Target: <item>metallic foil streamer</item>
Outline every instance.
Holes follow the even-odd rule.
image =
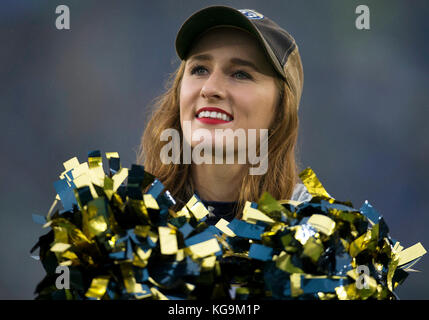
[[[360,299],[396,299],[395,289],[406,279],[412,268],[426,252],[420,243],[406,249],[390,237],[386,221],[367,201],[357,210],[351,203],[339,201],[331,197],[313,171],[309,167],[299,175],[313,198],[308,202],[296,202],[286,199],[276,199],[264,192],[258,202],[246,202],[240,219],[233,219],[230,223],[222,218],[212,227],[205,222],[209,212],[197,195],[193,195],[179,211],[172,210],[176,202],[164,185],[141,166],[133,164],[130,170],[121,166],[119,154],[115,152],[106,153],[109,172],[104,174],[101,152],[93,151],[88,154],[88,162],[80,163],[76,157],[64,162],[64,170],[54,184],[57,195],[46,216],[32,215],[34,221],[50,231],[39,238],[31,253],[39,248],[39,258],[47,273],[36,289],[37,299],[288,299],[337,299],[341,300]],[[56,267],[70,268],[70,289],[56,289]],[[60,200],[64,210],[56,208]]]

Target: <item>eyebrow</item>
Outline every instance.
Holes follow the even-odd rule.
[[[236,57],[234,57],[230,59],[230,62],[233,64],[241,66],[247,66],[253,68],[255,71],[260,72],[261,72],[259,69],[253,62]],[[209,54],[202,54],[200,55],[196,55],[191,57],[189,60],[205,61],[209,61],[213,59],[213,57]]]

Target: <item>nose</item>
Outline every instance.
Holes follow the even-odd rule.
[[[201,96],[207,99],[213,98],[222,99],[225,97],[225,86],[224,79],[223,79],[221,71],[217,70],[214,70],[209,76],[204,83],[201,89]]]

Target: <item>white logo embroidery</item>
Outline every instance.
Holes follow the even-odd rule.
[[[239,11],[243,14],[249,19],[261,19],[265,17],[260,13],[254,10],[248,9],[240,9]]]

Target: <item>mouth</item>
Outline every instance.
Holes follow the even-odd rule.
[[[196,114],[196,118],[201,122],[208,124],[213,124],[228,123],[232,121],[233,120],[233,116],[227,112],[219,108],[213,107],[206,107],[199,109]]]

